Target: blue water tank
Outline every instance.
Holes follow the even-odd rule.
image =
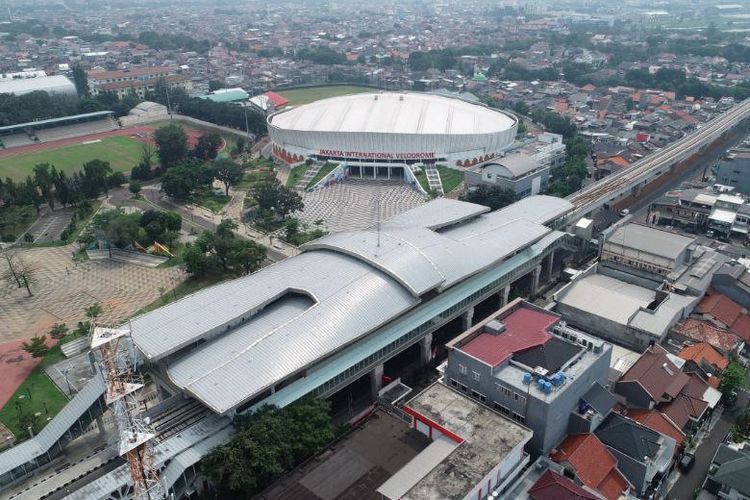
[[[555,386],[559,386],[563,384],[564,380],[564,375],[560,372],[556,372],[553,376],[551,380],[552,382]]]
[[[537,378],[537,383],[539,390],[544,391],[545,385],[545,380],[541,378],[539,378],[538,380]]]
[[[531,383],[533,379],[531,373],[527,372],[523,374],[523,383],[527,385]]]
[[[544,393],[549,394],[552,392],[552,383],[545,381]]]

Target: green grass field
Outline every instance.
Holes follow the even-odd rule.
[[[326,86],[302,88],[278,91],[277,93],[288,99],[290,105],[295,106],[305,104],[322,99],[339,96],[346,95],[369,92],[377,92],[377,89],[367,87],[348,85],[341,85],[339,86]]]
[[[96,159],[109,161],[114,171],[129,171],[139,160],[141,153],[141,141],[123,136],[103,138],[100,142],[85,144],[77,144],[15,156],[0,158],[0,178],[10,177],[16,180],[23,180],[28,175],[32,175],[34,166],[41,163],[48,163],[65,172],[70,173],[81,169],[83,163]]]

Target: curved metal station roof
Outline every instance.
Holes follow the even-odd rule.
[[[246,276],[198,292],[131,320],[132,338],[143,356],[154,363],[161,359],[172,382],[220,414],[228,411],[367,335],[419,304],[424,293],[434,290],[439,292],[499,262],[547,236],[552,230],[542,225],[573,209],[568,201],[539,195],[490,214],[485,207],[443,198],[402,214],[381,225],[380,231],[372,230],[333,234],[303,246],[303,253]]]

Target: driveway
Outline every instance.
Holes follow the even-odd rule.
[[[712,459],[718,447],[723,441],[726,435],[733,424],[736,416],[734,412],[725,411],[721,416],[704,440],[700,444],[695,453],[695,462],[693,468],[686,474],[681,474],[667,496],[668,500],[682,500],[692,498],[695,491],[701,487],[705,478]]]

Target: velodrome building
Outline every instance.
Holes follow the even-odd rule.
[[[498,156],[512,144],[517,132],[518,119],[511,114],[461,99],[425,93],[405,92],[379,92],[329,98],[275,113],[267,118],[274,157],[288,164],[300,163],[309,158],[322,161],[346,162],[350,166],[397,168],[415,163],[438,163],[458,167],[467,167],[488,161]]]
[[[512,288],[522,281],[532,296],[541,283],[554,275],[554,262],[575,245],[570,235],[559,230],[574,207],[567,200],[545,196],[532,196],[493,213],[485,206],[441,198],[396,216],[374,229],[332,234],[304,245],[301,254],[273,264],[253,274],[205,289],[133,319],[127,326],[140,367],[158,387],[159,401],[149,405],[148,414],[154,430],[154,459],[164,490],[178,497],[201,484],[196,479],[196,466],[202,456],[233,434],[232,416],[267,405],[286,406],[308,395],[327,398],[356,382],[365,381],[376,396],[388,362],[407,351],[426,363],[445,326],[454,321],[464,328],[472,325],[475,310],[494,311],[507,302]],[[79,435],[104,412],[102,379],[96,375],[38,435],[0,454],[0,490],[60,457],[65,444]],[[107,472],[69,486],[71,499],[107,499],[115,492],[129,491],[128,465],[124,461],[111,463]]]

